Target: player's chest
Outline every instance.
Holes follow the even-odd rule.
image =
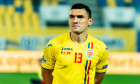
[[[71,66],[72,64],[75,65],[82,66],[86,66],[87,61],[90,61],[91,59],[91,66],[96,66],[97,63],[99,59],[99,54],[96,48],[91,49],[84,46],[79,46],[81,47],[77,46],[73,47],[67,46],[62,46],[59,51],[57,55],[56,60],[57,64],[61,65],[62,66]]]

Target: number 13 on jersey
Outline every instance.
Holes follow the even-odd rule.
[[[82,61],[82,55],[83,57],[82,53],[75,53],[75,59],[74,63],[81,63]]]

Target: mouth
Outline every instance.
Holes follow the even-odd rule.
[[[78,25],[74,25],[71,27],[81,27]]]

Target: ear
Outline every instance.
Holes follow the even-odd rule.
[[[88,22],[89,27],[91,24],[92,26],[93,20],[93,18],[90,18]]]

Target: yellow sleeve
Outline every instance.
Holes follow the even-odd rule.
[[[103,73],[107,71],[108,63],[108,49],[106,47],[103,51],[103,52],[100,57],[99,60],[98,64],[97,62],[96,71],[98,73]]]
[[[54,57],[55,53],[55,48],[53,47],[55,47],[53,43],[51,42],[49,42],[44,50],[44,54],[42,58],[42,65],[41,63],[42,68],[47,69],[54,69],[55,61],[55,55]]]

